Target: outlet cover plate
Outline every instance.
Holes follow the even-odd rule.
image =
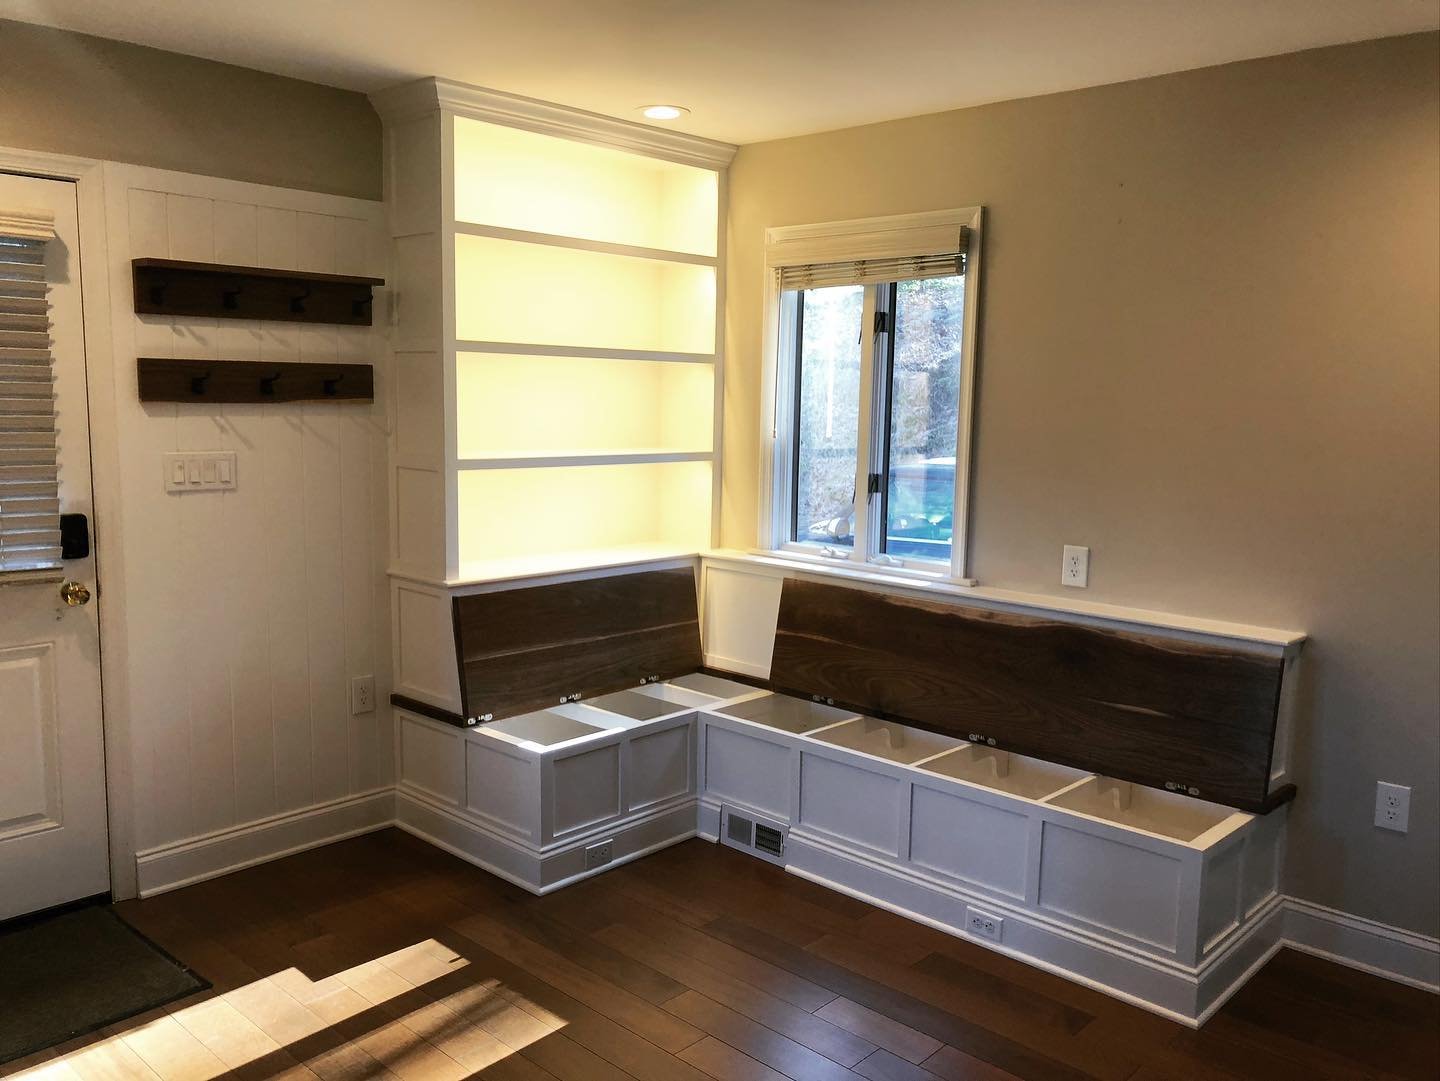
[[[1088,584],[1088,566],[1090,551],[1088,547],[1072,545],[1063,545],[1061,585],[1076,588],[1086,588]]]
[[[585,869],[589,870],[609,864],[613,859],[613,838],[590,845],[585,848]]]
[[[372,712],[375,708],[375,680],[373,675],[353,677],[351,684],[351,715],[356,716]]]
[[[1407,834],[1410,807],[1411,787],[1385,782],[1377,782],[1374,825],[1380,828]]]
[[[1003,932],[1004,919],[967,905],[965,930],[970,934],[976,937],[996,942],[1000,942]]]

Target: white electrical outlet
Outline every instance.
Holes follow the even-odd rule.
[[[613,859],[613,839],[608,839],[585,847],[585,866],[587,870],[596,868],[610,863]]]
[[[1374,823],[1377,827],[1402,833],[1408,832],[1411,788],[1387,782],[1377,782]]]
[[[1086,588],[1088,584],[1088,567],[1090,552],[1088,547],[1067,545],[1063,546],[1061,585],[1077,588]]]
[[[968,932],[975,936],[999,942],[1002,935],[1004,919],[1000,917],[994,916],[972,907],[966,907],[966,928]]]
[[[351,684],[351,715],[359,715],[371,712],[375,709],[375,681],[373,675],[353,677]]]

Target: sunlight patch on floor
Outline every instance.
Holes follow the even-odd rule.
[[[492,977],[453,978],[471,965],[466,958],[431,938],[316,981],[291,967],[230,991],[160,1009],[102,1031],[83,1045],[10,1075],[25,1079],[164,1078],[168,1081],[204,1081],[238,1069],[268,1077],[341,1077],[374,1074],[379,1066],[399,1075],[458,1080],[505,1058],[564,1026],[565,1020]]]

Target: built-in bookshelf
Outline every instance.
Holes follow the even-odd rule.
[[[386,123],[388,195],[397,277],[393,564],[403,574],[453,584],[505,579],[530,566],[551,571],[609,565],[635,556],[698,551],[713,544],[719,488],[723,173],[734,150],[724,144],[439,80],[426,80],[376,97]]]

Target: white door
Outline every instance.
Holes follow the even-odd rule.
[[[104,765],[99,670],[98,606],[94,555],[60,561],[59,513],[78,513],[93,521],[77,203],[74,183],[0,173],[0,920],[109,891]],[[46,241],[36,236],[53,215],[54,236]],[[53,416],[47,382],[53,358]]]

